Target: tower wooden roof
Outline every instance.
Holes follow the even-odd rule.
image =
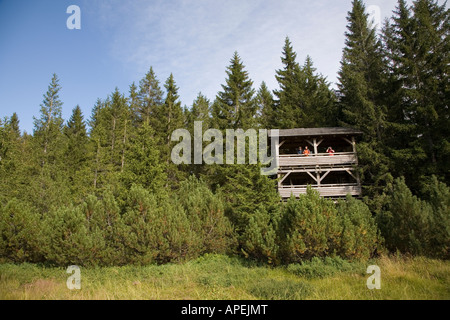
[[[362,135],[362,132],[358,130],[350,128],[334,127],[329,127],[327,128],[305,128],[283,129],[279,129],[279,137],[287,137],[316,136],[333,136]],[[272,132],[274,130],[268,130],[269,137],[274,136]]]

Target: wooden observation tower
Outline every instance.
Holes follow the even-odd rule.
[[[289,198],[293,194],[296,198],[301,194],[306,194],[308,184],[314,189],[318,190],[321,196],[329,198],[339,198],[344,197],[348,194],[355,196],[361,196],[361,186],[358,174],[355,169],[358,164],[356,148],[356,137],[363,134],[359,131],[347,128],[301,128],[278,130],[279,142],[274,154],[278,157],[278,191],[283,199]],[[303,151],[308,147],[309,153],[299,154],[299,146]],[[273,139],[276,131],[271,129],[268,136]],[[329,146],[334,152],[328,151]]]

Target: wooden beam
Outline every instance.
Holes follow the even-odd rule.
[[[318,147],[317,143],[317,139],[315,138],[313,139],[314,147],[314,155],[317,155],[318,153],[318,152],[317,145]]]
[[[309,172],[307,172],[309,176],[310,175],[313,179],[314,181],[315,179],[316,183],[318,183],[317,178]]]
[[[280,170],[279,173],[286,173],[290,172],[293,173],[297,173],[316,172],[317,170],[316,168],[307,168],[303,169],[299,169],[285,170]],[[353,167],[343,167],[341,168],[321,168],[318,170],[323,171],[322,170],[326,172],[328,171],[333,172],[343,171],[343,172],[347,170],[353,170]]]
[[[292,173],[290,172],[289,172],[279,181],[279,185],[283,185],[282,184],[287,177]]]
[[[320,178],[320,183],[331,171],[332,170],[328,171]]]
[[[352,176],[355,180],[359,180],[358,179],[350,170],[345,170],[348,174]]]
[[[356,153],[357,152],[356,147],[355,137],[353,136],[352,135],[352,140],[353,152]]]
[[[317,144],[317,147],[325,140],[324,139],[320,140]]]
[[[353,145],[352,141],[344,137],[342,139],[349,143],[351,145]]]

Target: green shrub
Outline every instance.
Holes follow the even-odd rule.
[[[433,209],[432,214],[432,220],[430,240],[430,254],[433,256],[448,259],[450,259],[450,188],[445,183],[439,182],[437,178],[433,176],[427,185],[426,192],[428,194],[429,202]]]
[[[178,205],[165,196],[159,198],[139,186],[133,186],[130,190],[126,213],[123,217],[125,228],[125,237],[124,239],[126,254],[131,263],[145,264],[152,263],[165,263],[175,261],[181,261],[196,255],[195,254],[198,250],[199,242],[198,238],[191,230],[189,222],[183,209]]]
[[[89,265],[98,265],[98,256],[105,250],[106,244],[100,229],[89,229],[89,223],[81,207],[69,206],[51,210],[44,218],[43,223],[41,242],[41,246],[47,261],[62,266],[66,266],[73,264],[82,266]]]
[[[97,253],[95,258],[98,265],[122,265],[127,263],[124,250],[123,239],[125,236],[125,231],[123,221],[120,214],[120,209],[112,193],[108,190],[104,192],[101,200],[99,200],[93,195],[88,196],[84,203],[82,205],[83,212],[87,220],[88,230],[89,234],[100,232],[104,242],[105,242],[105,246],[103,250]]]
[[[248,225],[241,238],[242,248],[244,254],[260,261],[264,261],[270,264],[276,262],[278,252],[277,235],[276,231],[278,226],[278,222],[277,215],[268,213],[263,206],[250,217]]]
[[[12,199],[2,208],[0,208],[0,256],[8,259],[14,262],[36,262],[41,260],[41,252],[39,244],[39,235],[41,226],[40,215],[33,211],[28,206],[16,199]]]
[[[235,245],[235,240],[231,224],[224,212],[225,210],[223,201],[219,196],[214,194],[203,181],[192,176],[181,184],[178,194],[178,201],[185,211],[190,223],[192,231],[199,239],[200,243],[197,254],[200,255],[207,253],[225,253],[230,251]]]
[[[376,222],[369,209],[364,203],[347,195],[347,199],[339,201],[337,208],[341,225],[342,225],[342,232],[340,238],[340,242],[337,254],[343,258],[353,260],[366,260],[372,257],[381,241]]]
[[[338,247],[340,242],[339,237],[342,231],[337,214],[337,211],[333,202],[320,197],[318,192],[309,187],[306,195],[301,195],[297,201],[293,196],[282,208],[279,233],[281,260],[285,263],[293,263],[308,260],[314,257],[323,257],[333,253]]]
[[[391,252],[399,251],[403,253],[418,254],[427,254],[430,250],[432,227],[433,229],[433,208],[426,202],[413,195],[405,183],[404,178],[397,178],[391,189],[390,195],[387,200],[386,210],[382,211],[377,217],[378,224],[385,241],[386,246]]]

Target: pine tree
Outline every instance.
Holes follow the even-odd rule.
[[[131,128],[131,112],[126,98],[116,89],[105,102],[98,101],[93,111],[91,123],[91,136],[94,152],[93,158],[94,188],[103,187],[110,185],[116,191],[121,188],[119,181],[126,165],[126,151]]]
[[[59,79],[55,73],[53,76],[47,92],[44,96],[44,100],[40,110],[40,118],[34,118],[34,135],[36,142],[40,147],[40,164],[42,168],[47,164],[54,165],[57,157],[56,153],[59,148],[58,143],[61,142],[62,127],[63,123],[62,114],[62,104],[63,104],[59,98],[59,92],[61,88],[59,84]]]
[[[260,127],[266,129],[270,129],[274,123],[274,99],[272,94],[269,90],[265,82],[262,83],[257,93],[256,99],[257,103],[258,110],[257,115],[258,119],[258,123]]]
[[[310,56],[308,55],[302,68],[301,66],[298,88],[301,98],[299,107],[301,108],[303,114],[305,115],[303,119],[299,119],[297,125],[299,127],[311,128],[316,127],[335,126],[336,116],[336,97],[333,91],[329,89],[329,84],[324,76],[317,74],[316,69]]]
[[[33,161],[31,170],[34,177],[29,186],[29,195],[32,201],[40,210],[40,212],[47,212],[52,205],[61,205],[68,202],[69,193],[69,189],[65,182],[64,162],[65,138],[62,131],[63,126],[62,111],[62,102],[59,97],[60,88],[58,76],[54,74],[41,106],[39,118],[34,117],[33,153]]]
[[[358,144],[358,148],[363,186],[366,193],[373,201],[377,195],[381,194],[385,185],[393,180],[388,167],[389,159],[385,153],[384,146],[386,107],[385,95],[384,93],[386,68],[381,49],[381,44],[376,35],[375,30],[370,28],[368,22],[368,16],[365,12],[365,7],[361,0],[354,0],[352,9],[347,18],[349,23],[347,27],[346,38],[346,45],[344,49],[339,76],[339,87],[341,115],[340,119],[341,125],[352,127],[361,130],[363,134],[363,141]]]
[[[141,81],[140,80],[138,97],[140,104],[138,108],[138,113],[139,119],[141,123],[146,123],[150,124],[156,128],[155,124],[152,120],[158,120],[156,113],[163,103],[163,93],[160,87],[159,81],[156,77],[152,66],[149,71]]]
[[[214,127],[221,130],[230,129],[236,129],[240,128],[245,130],[256,126],[255,117],[257,109],[254,97],[255,92],[252,87],[253,83],[249,78],[248,74],[237,52],[235,52],[226,71],[227,74],[226,85],[222,85],[222,91],[218,93],[212,110],[214,121]]]
[[[305,115],[300,111],[303,111],[299,108],[300,102],[300,94],[298,89],[300,72],[300,67],[296,60],[297,55],[293,49],[292,45],[288,37],[286,37],[283,49],[283,55],[281,58],[284,68],[276,71],[276,78],[280,86],[280,90],[275,90],[274,93],[275,97],[274,112],[274,116],[272,124],[273,128],[284,129],[295,128],[297,127],[298,119],[304,119]]]
[[[445,4],[439,5],[437,1],[429,0],[423,0],[415,1],[412,7],[408,7],[405,1],[400,0],[392,22],[386,25],[384,33],[386,52],[390,62],[392,90],[391,94],[389,118],[391,124],[389,145],[391,149],[396,172],[400,175],[404,175],[408,184],[417,192],[420,188],[425,175],[438,174],[448,181],[449,168],[447,159],[450,154],[448,139],[449,134],[448,99],[448,81],[449,43],[448,39],[449,25],[449,10],[445,8]]]
[[[208,98],[200,92],[197,97],[194,101],[191,110],[187,114],[187,124],[188,130],[192,130],[194,126],[194,121],[203,121],[203,128],[211,128],[211,104]]]
[[[160,132],[165,139],[166,145],[170,148],[171,140],[171,135],[174,130],[178,129],[183,128],[184,121],[183,117],[183,113],[179,99],[178,91],[179,89],[176,85],[173,75],[171,73],[164,86],[167,92],[165,101],[162,107],[159,111],[158,115],[158,119],[160,122],[160,126],[155,127],[160,130]]]
[[[89,159],[90,151],[89,138],[87,134],[86,127],[80,107],[76,106],[74,109],[71,117],[64,129],[64,133],[67,139],[67,143],[64,157],[65,161],[65,168],[72,192],[76,198],[79,198],[86,194],[89,189],[89,179],[90,175],[89,168]]]
[[[202,133],[211,128],[212,124],[211,111],[211,104],[208,98],[201,93],[199,93],[196,99],[193,103],[192,108],[186,112],[186,124],[189,131],[192,137],[194,137],[194,126],[196,121],[202,121]],[[208,169],[207,166],[200,164],[195,164],[193,160],[191,165],[187,167],[185,171],[187,171],[189,175],[194,175],[198,177],[203,174],[205,174]],[[194,154],[195,148],[192,148],[191,159],[194,159]],[[207,144],[206,142],[202,142],[202,151]]]
[[[24,168],[22,164],[23,159],[22,155],[23,153],[23,139],[20,132],[18,115],[15,112],[9,119],[5,118],[3,123],[0,118],[0,195],[0,201],[4,200],[5,202],[15,197],[19,197],[21,192],[20,189],[20,183],[25,177],[23,173]]]
[[[184,180],[184,174],[180,167],[176,166],[171,160],[171,149],[176,143],[171,141],[173,131],[184,128],[185,122],[183,110],[181,107],[181,102],[179,101],[178,88],[176,84],[172,73],[167,80],[164,86],[166,90],[166,98],[163,105],[157,110],[155,122],[156,135],[161,143],[161,161],[165,163],[166,173],[168,180],[166,184],[167,188],[170,181],[172,188],[176,188],[179,181]]]
[[[123,182],[127,190],[134,184],[156,193],[165,185],[167,179],[165,162],[161,162],[160,149],[160,141],[149,124],[144,123],[141,127],[138,128],[135,134],[130,137],[129,143],[126,154],[127,162],[123,176]]]
[[[138,89],[134,82],[130,85],[128,101],[129,101],[129,108],[131,115],[131,122],[133,126],[133,127],[137,127],[139,124],[139,109],[140,105]]]

